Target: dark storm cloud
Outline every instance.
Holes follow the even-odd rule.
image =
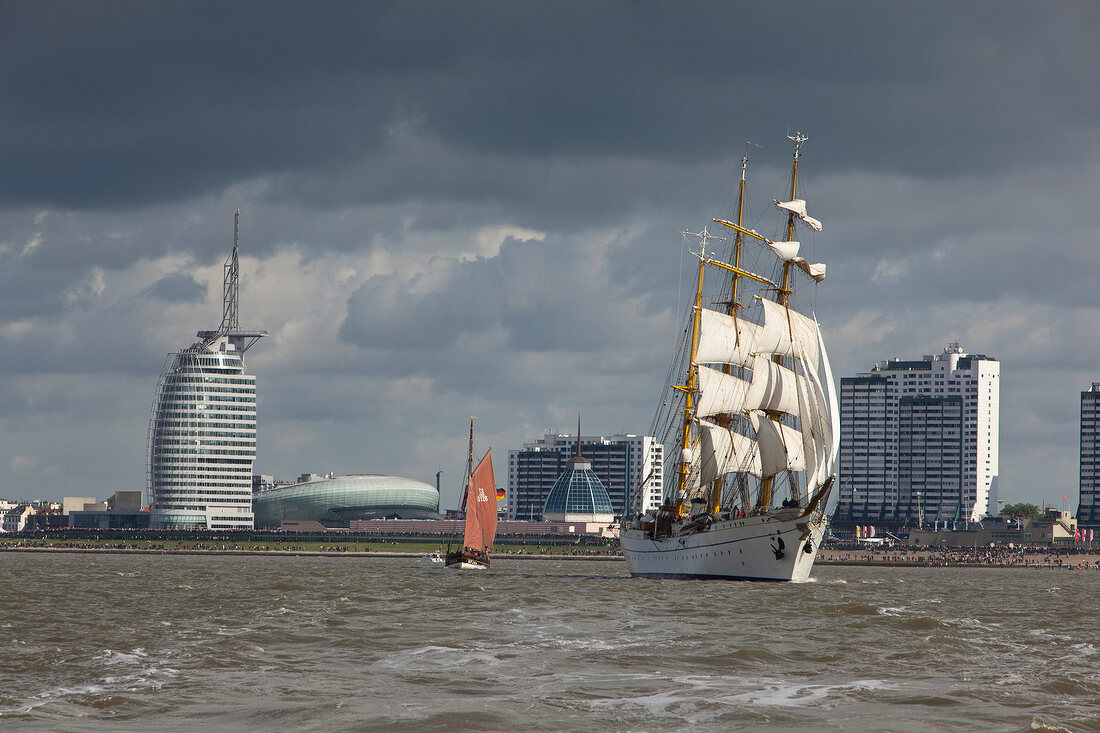
[[[391,2],[306,4],[283,2],[0,2],[0,374],[0,429],[19,438],[0,448],[0,482],[13,456],[84,477],[87,466],[35,453],[75,432],[96,436],[95,454],[120,457],[88,480],[117,488],[120,470],[140,478],[145,419],[164,355],[218,322],[220,267],[232,244],[233,210],[240,205],[244,317],[273,331],[248,357],[261,385],[264,472],[312,470],[315,456],[356,471],[434,465],[453,443],[458,476],[465,420],[478,413],[503,445],[515,446],[584,406],[609,430],[645,431],[678,326],[677,287],[690,288],[692,262],[678,233],[732,212],[743,145],[752,142],[748,194],[752,225],[771,237],[771,198],[784,190],[791,161],[787,130],[808,133],[799,181],[825,232],[803,238],[804,254],[830,266],[817,311],[827,331],[837,377],[852,374],[882,358],[937,353],[950,338],[1003,360],[1005,421],[1028,426],[1025,415],[1089,380],[1096,303],[1090,197],[1100,183],[1100,96],[1091,92],[1100,59],[1100,7],[1086,2],[771,2]],[[1001,487],[1025,483],[1039,452],[1073,451],[1075,436],[1005,428]],[[123,452],[98,425],[136,424],[137,439]],[[537,231],[538,235],[486,247],[485,231]],[[1011,374],[1042,382],[1020,399]],[[135,378],[146,380],[147,394],[127,412]],[[99,384],[114,380],[112,399],[96,395]]]
[[[377,196],[398,172],[417,188],[463,169],[472,158],[491,152],[498,159],[498,177],[468,183],[466,195],[522,182],[548,157],[586,156],[699,161],[723,144],[790,126],[807,126],[831,143],[824,165],[872,168],[896,164],[928,175],[1009,165],[992,151],[1029,135],[1039,121],[1048,125],[1048,137],[1020,156],[1066,157],[1074,125],[1095,115],[1100,104],[1088,90],[1098,55],[1089,32],[1100,11],[1088,4],[925,3],[919,16],[902,3],[760,4],[584,3],[187,3],[119,3],[7,3],[2,10],[0,113],[4,126],[1,203],[48,202],[70,207],[115,206],[215,193],[242,179],[321,170],[359,160],[364,192]],[[409,123],[448,153],[438,164],[406,167],[382,154],[391,137]],[[1036,54],[1035,41],[1056,29],[1057,44]]]

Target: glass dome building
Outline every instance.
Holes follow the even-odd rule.
[[[439,494],[436,488],[423,482],[401,477],[382,475],[350,475],[322,479],[278,487],[255,493],[252,500],[256,529],[279,528],[283,521],[317,521],[326,526],[347,527],[352,520],[393,518],[406,519],[439,519]]]
[[[614,511],[608,493],[600,480],[591,468],[591,463],[580,454],[578,445],[578,455],[570,460],[570,468],[558,478],[547,497],[543,510],[543,521],[558,521],[596,523],[608,523],[614,521]]]

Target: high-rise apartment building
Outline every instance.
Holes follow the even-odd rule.
[[[235,225],[234,249],[225,265],[223,320],[219,330],[198,332],[198,341],[186,348],[168,355],[156,390],[148,434],[148,486],[153,525],[159,527],[215,529],[252,529],[252,473],[256,452],[256,377],[245,372],[244,352],[267,332],[240,328],[237,317],[238,295],[238,210]]]
[[[1100,529],[1100,382],[1093,382],[1089,389],[1081,393],[1079,505],[1077,511],[1077,520],[1079,528]]]
[[[636,512],[660,506],[663,494],[663,445],[650,436],[619,434],[608,436],[582,436],[580,441],[584,456],[591,464],[591,468],[606,489],[616,515],[621,515],[629,496]],[[506,499],[508,520],[541,521],[544,504],[557,479],[569,468],[569,462],[577,453],[577,436],[549,432],[541,439],[524,445],[522,449],[509,451]]]
[[[839,497],[833,520],[837,521],[897,523],[976,520],[998,508],[989,506],[999,467],[999,361],[986,356],[966,354],[956,342],[937,355],[926,355],[921,361],[881,361],[869,372],[841,379],[841,425]]]

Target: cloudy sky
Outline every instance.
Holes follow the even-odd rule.
[[[442,469],[444,507],[457,503],[469,415],[478,415],[478,446],[493,446],[503,484],[506,451],[551,430],[573,430],[579,411],[587,434],[648,431],[675,338],[684,248],[679,232],[731,214],[741,154],[750,140],[749,219],[763,221],[788,177],[791,130],[808,134],[800,168],[811,213],[825,224],[812,253],[830,268],[815,300],[838,377],[868,370],[879,359],[939,353],[950,340],[1002,361],[1000,496],[1009,500],[1077,504],[1079,393],[1100,377],[1100,305],[1095,214],[1100,184],[1100,6],[1090,2],[637,2],[448,2],[295,3],[0,2],[0,498],[54,498],[144,487],[148,415],[164,356],[220,322],[222,265],[232,245],[234,208],[241,207],[241,324],[271,332],[247,354],[261,394],[258,472],[289,478],[306,471],[393,473],[433,483]]]

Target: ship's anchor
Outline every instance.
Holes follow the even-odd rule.
[[[813,548],[811,534],[808,524],[800,523],[796,525],[798,529],[802,531],[802,534],[799,540],[806,540],[802,550],[807,554],[813,554]]]
[[[771,548],[777,560],[784,558],[785,543],[781,536],[781,531],[777,530],[777,535],[776,540],[778,546],[772,544]]]

